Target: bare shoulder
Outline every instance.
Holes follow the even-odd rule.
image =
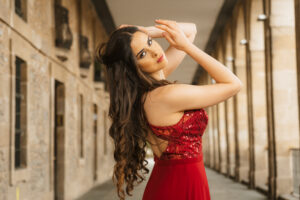
[[[237,84],[229,83],[220,83],[204,85],[197,85],[183,84],[177,83],[175,84],[170,84],[163,86],[157,88],[148,93],[146,100],[144,105],[147,116],[150,121],[150,123],[154,121],[177,121],[185,110],[190,110],[204,108],[215,105],[223,101],[224,101],[238,93],[241,90],[242,86]]]
[[[145,104],[144,105],[145,111],[151,112],[151,111],[155,112],[158,111],[162,114],[170,113],[165,106],[161,101],[162,97],[162,94],[166,92],[166,87],[171,85],[170,83],[169,85],[161,86],[150,91],[146,94]]]
[[[183,113],[183,112],[171,110],[162,102],[161,101],[161,96],[165,91],[167,86],[170,86],[168,85],[164,85],[166,86],[161,86],[149,92],[146,96],[144,107],[144,108],[148,122],[153,125],[162,126],[166,126],[174,124],[182,117]]]
[[[241,86],[229,83],[220,83],[205,85],[195,85],[176,83],[178,84],[171,84],[159,87],[153,91],[153,95],[154,102],[165,110],[170,113],[175,113],[182,112],[186,110],[205,108],[219,103],[231,97],[240,91]]]

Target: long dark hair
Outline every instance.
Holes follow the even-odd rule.
[[[124,182],[127,183],[126,192],[129,196],[133,195],[129,193],[133,190],[135,180],[139,183],[145,180],[144,176],[138,173],[138,170],[144,170],[148,175],[149,169],[145,166],[149,163],[145,159],[146,153],[145,148],[147,145],[146,137],[149,130],[145,115],[144,104],[146,98],[142,99],[144,94],[156,88],[164,85],[177,83],[177,80],[173,82],[166,80],[156,80],[147,73],[141,70],[138,66],[130,45],[133,33],[140,30],[136,26],[132,26],[117,29],[110,34],[108,42],[105,42],[98,45],[96,51],[96,59],[104,65],[104,73],[110,96],[109,117],[113,120],[109,130],[109,134],[113,139],[115,147],[114,152],[114,158],[116,162],[114,168],[112,179],[117,188],[117,193],[120,199],[125,199],[125,193],[123,187]]]

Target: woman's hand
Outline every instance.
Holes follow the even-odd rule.
[[[191,44],[190,40],[187,37],[183,31],[179,26],[176,21],[167,20],[163,20],[159,19],[161,20],[155,20],[155,22],[160,24],[162,25],[156,25],[154,26],[165,31],[167,32],[163,32],[162,35],[166,38],[169,43],[177,49],[185,51],[185,50],[189,44]]]

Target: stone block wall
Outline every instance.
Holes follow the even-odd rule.
[[[14,1],[0,0],[0,6],[0,153],[0,199],[7,200],[20,199],[24,200],[45,199],[54,199],[55,191],[54,149],[55,145],[55,82],[58,81],[64,84],[64,109],[63,146],[58,149],[64,153],[64,160],[59,165],[64,171],[60,184],[64,191],[61,199],[74,199],[98,184],[111,179],[114,161],[112,156],[113,148],[112,141],[108,135],[108,130],[110,123],[108,116],[109,97],[102,83],[96,83],[101,86],[96,92],[95,88],[93,62],[90,67],[87,78],[80,78],[77,5],[75,0],[68,1],[64,0],[60,3],[69,10],[69,26],[74,37],[70,51],[55,47],[55,28],[54,1],[39,1],[27,0],[27,20],[25,21],[15,13]],[[26,149],[27,161],[27,166],[19,170],[14,168],[15,100],[15,63],[16,55],[24,60],[27,67],[27,117],[26,137],[27,143]],[[89,12],[82,12],[82,34],[89,38],[89,50],[92,54],[97,44],[107,40],[107,34],[90,1],[82,1],[82,9]],[[79,158],[79,146],[78,135],[80,131],[78,127],[79,120],[78,99],[79,94],[83,94],[83,138],[84,158]],[[92,109],[94,104],[98,106],[97,123],[97,152],[98,156],[96,161],[94,159],[95,148],[93,126],[94,115]],[[97,180],[93,180],[94,174],[93,167],[95,161],[97,164]],[[67,56],[67,61],[61,61],[57,56]]]

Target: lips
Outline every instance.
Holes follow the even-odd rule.
[[[163,55],[161,55],[159,59],[157,61],[158,63],[162,61],[163,59]]]

